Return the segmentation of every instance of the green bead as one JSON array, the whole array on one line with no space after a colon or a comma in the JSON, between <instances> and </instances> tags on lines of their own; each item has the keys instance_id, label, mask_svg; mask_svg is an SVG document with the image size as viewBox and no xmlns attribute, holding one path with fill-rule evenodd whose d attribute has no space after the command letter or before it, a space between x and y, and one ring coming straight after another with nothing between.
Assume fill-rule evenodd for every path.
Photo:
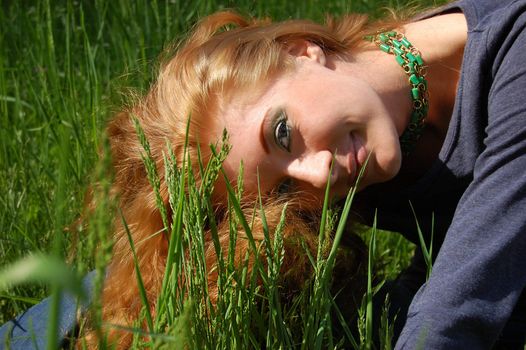
<instances>
[{"instance_id":1,"label":"green bead","mask_svg":"<svg viewBox=\"0 0 526 350\"><path fill-rule=\"evenodd\" d=\"M393 45L398 48L399 48L403 45L397 40L392 40Z\"/></svg>"},{"instance_id":2,"label":"green bead","mask_svg":"<svg viewBox=\"0 0 526 350\"><path fill-rule=\"evenodd\" d=\"M420 93L418 88L413 88L411 91L413 99L417 100L418 99L420 98Z\"/></svg>"},{"instance_id":3,"label":"green bead","mask_svg":"<svg viewBox=\"0 0 526 350\"><path fill-rule=\"evenodd\" d=\"M406 55L407 59L412 63L416 61L416 59L414 55L413 55L409 52L407 52Z\"/></svg>"},{"instance_id":4,"label":"green bead","mask_svg":"<svg viewBox=\"0 0 526 350\"><path fill-rule=\"evenodd\" d=\"M395 55L395 59L401 67L402 66L406 63L406 62L403 57L397 55L396 57Z\"/></svg>"},{"instance_id":5,"label":"green bead","mask_svg":"<svg viewBox=\"0 0 526 350\"><path fill-rule=\"evenodd\" d=\"M419 65L423 65L424 64L423 60L420 55L417 55L416 57L416 61Z\"/></svg>"},{"instance_id":6,"label":"green bead","mask_svg":"<svg viewBox=\"0 0 526 350\"><path fill-rule=\"evenodd\" d=\"M409 81L414 85L416 85L420 83L420 81L419 77L418 77L414 74L413 74L409 77Z\"/></svg>"},{"instance_id":7,"label":"green bead","mask_svg":"<svg viewBox=\"0 0 526 350\"><path fill-rule=\"evenodd\" d=\"M385 34L383 33L378 35L379 40L385 43L389 40L388 36Z\"/></svg>"},{"instance_id":8,"label":"green bead","mask_svg":"<svg viewBox=\"0 0 526 350\"><path fill-rule=\"evenodd\" d=\"M394 47L392 47L392 49L395 54L395 55L399 55L399 56L403 54L403 52L400 48Z\"/></svg>"},{"instance_id":9,"label":"green bead","mask_svg":"<svg viewBox=\"0 0 526 350\"><path fill-rule=\"evenodd\" d=\"M384 44L380 44L379 47L381 50L387 53L391 52L390 51L390 47L388 45Z\"/></svg>"},{"instance_id":10,"label":"green bead","mask_svg":"<svg viewBox=\"0 0 526 350\"><path fill-rule=\"evenodd\" d=\"M400 41L402 44L403 45L408 48L412 47L411 46L411 44L405 37L400 40Z\"/></svg>"},{"instance_id":11,"label":"green bead","mask_svg":"<svg viewBox=\"0 0 526 350\"><path fill-rule=\"evenodd\" d=\"M390 37L394 37L398 34L394 31L389 31L385 33L385 34Z\"/></svg>"}]
</instances>

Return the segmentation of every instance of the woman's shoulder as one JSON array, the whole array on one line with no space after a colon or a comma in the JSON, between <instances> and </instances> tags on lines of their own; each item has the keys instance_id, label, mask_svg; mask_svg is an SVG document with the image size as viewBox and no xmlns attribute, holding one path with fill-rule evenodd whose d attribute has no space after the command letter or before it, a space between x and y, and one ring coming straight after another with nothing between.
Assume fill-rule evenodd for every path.
<instances>
[{"instance_id":1,"label":"woman's shoulder","mask_svg":"<svg viewBox=\"0 0 526 350\"><path fill-rule=\"evenodd\" d=\"M440 7L429 10L417 16L414 20L419 20L454 12L462 12L466 17L470 31L476 31L481 29L494 22L501 22L509 20L513 13L514 14L523 12L526 7L526 0L502 0L498 1L492 0L458 0L447 4Z\"/></svg>"}]
</instances>

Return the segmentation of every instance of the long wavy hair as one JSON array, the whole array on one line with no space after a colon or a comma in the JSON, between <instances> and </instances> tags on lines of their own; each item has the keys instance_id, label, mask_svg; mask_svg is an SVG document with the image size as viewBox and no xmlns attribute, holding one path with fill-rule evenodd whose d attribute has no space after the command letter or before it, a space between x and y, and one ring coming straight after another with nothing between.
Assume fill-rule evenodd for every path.
<instances>
[{"instance_id":1,"label":"long wavy hair","mask_svg":"<svg viewBox=\"0 0 526 350\"><path fill-rule=\"evenodd\" d=\"M343 55L353 50L362 49L364 35L385 26L385 22L371 24L366 15L352 14L336 20L329 17L323 25L306 20L293 20L277 23L245 17L232 12L220 12L202 19L184 42L166 51L162 56L159 74L148 93L113 117L107 128L115 176L112 192L116 195L120 209L131 231L145 288L153 313L164 273L168 248L167 236L153 234L162 230L164 226L141 156L143 150L134 125L134 117L138 120L150 145L151 153L161 179L160 192L163 201L168 208L168 192L164 177L164 159L168 140L178 161L183 161L185 140L188 136L187 151L191 159L197 159L198 147L204 152L209 146L200 144L199 134L215 121L219 112L218 106L227 95L237 90L256 88L273 77L293 68L292 60L286 50L287 46L298 40L304 40L317 44L328 55ZM142 305L135 282L134 261L124 227L119 216L114 223L114 243L113 258L108 268L103 293L103 318L107 323L131 326L138 317ZM284 230L285 260L282 268L297 287L307 278L310 266L303 249L294 243L294 237L300 237L315 252L317 234L311 223L317 221L315 213L306 219L305 213L299 213L298 206L290 205ZM108 339L118 350L130 346L131 335L118 330L109 330ZM267 204L266 214L269 227L276 227L279 221L283 200ZM229 243L228 223L218 216L220 241L226 251ZM205 248L209 272L218 259L211 244ZM91 347L97 347L96 333L88 331L82 339ZM217 291L216 279L211 271L207 281L212 298ZM247 239L237 239L235 250L241 252L247 251ZM263 233L255 233L255 240L263 240ZM402 22L392 21L387 27L398 26ZM205 152L200 155L206 160L210 155ZM257 223L254 232L258 232Z\"/></svg>"}]
</instances>

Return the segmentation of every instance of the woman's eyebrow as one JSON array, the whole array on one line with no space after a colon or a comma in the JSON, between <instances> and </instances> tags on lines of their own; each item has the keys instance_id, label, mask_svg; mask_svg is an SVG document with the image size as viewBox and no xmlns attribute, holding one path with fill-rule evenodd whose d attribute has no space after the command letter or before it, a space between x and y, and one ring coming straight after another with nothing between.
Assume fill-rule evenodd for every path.
<instances>
[{"instance_id":1,"label":"woman's eyebrow","mask_svg":"<svg viewBox=\"0 0 526 350\"><path fill-rule=\"evenodd\" d=\"M260 126L259 140L265 153L268 154L270 153L269 148L267 141L268 129L270 124L271 124L272 108L268 108L262 120Z\"/></svg>"}]
</instances>

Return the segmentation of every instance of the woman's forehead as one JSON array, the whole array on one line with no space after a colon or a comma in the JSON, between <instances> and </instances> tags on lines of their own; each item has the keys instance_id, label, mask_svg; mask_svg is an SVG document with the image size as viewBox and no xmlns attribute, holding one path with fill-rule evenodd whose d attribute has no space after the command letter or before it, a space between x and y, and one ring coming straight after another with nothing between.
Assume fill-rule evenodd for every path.
<instances>
[{"instance_id":1,"label":"woman's forehead","mask_svg":"<svg viewBox=\"0 0 526 350\"><path fill-rule=\"evenodd\" d=\"M283 98L283 96L287 91L294 79L294 70L289 70L254 85L249 85L238 88L229 89L228 93L223 94L220 98L220 111L225 112L237 110L238 111L252 109L256 108L265 103L272 103Z\"/></svg>"},{"instance_id":2,"label":"woman's forehead","mask_svg":"<svg viewBox=\"0 0 526 350\"><path fill-rule=\"evenodd\" d=\"M257 118L259 113L275 100L279 99L279 95L276 88L278 84L278 79L274 79L265 83L258 84L258 86L250 86L235 90L221 97L219 106L217 120L225 126L229 126L233 123L239 123L250 122Z\"/></svg>"}]
</instances>

